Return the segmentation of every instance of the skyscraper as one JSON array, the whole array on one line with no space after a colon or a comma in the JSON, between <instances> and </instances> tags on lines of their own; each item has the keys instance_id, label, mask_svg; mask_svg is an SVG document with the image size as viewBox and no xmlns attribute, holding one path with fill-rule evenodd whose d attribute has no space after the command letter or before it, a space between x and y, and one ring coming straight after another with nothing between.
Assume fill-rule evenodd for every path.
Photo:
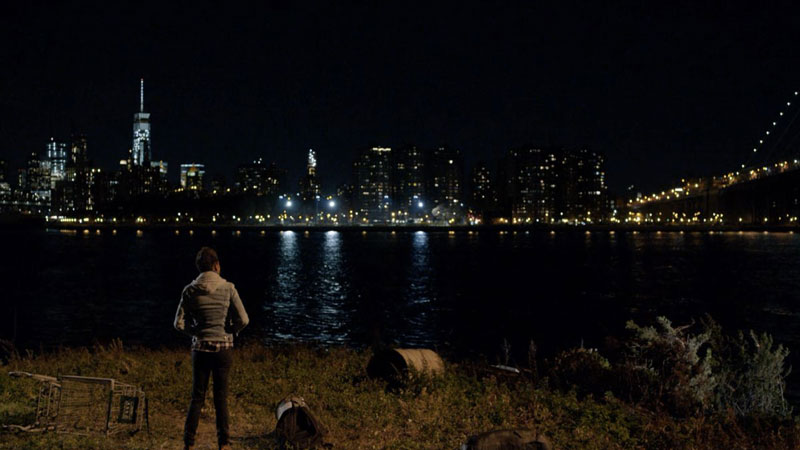
<instances>
[{"instance_id":1,"label":"skyscraper","mask_svg":"<svg viewBox=\"0 0 800 450\"><path fill-rule=\"evenodd\" d=\"M83 167L88 165L88 141L85 135L78 133L74 133L71 138L70 152L69 157L68 166L71 164L77 167Z\"/></svg>"},{"instance_id":2,"label":"skyscraper","mask_svg":"<svg viewBox=\"0 0 800 450\"><path fill-rule=\"evenodd\" d=\"M537 147L524 147L510 150L508 154L506 173L508 177L507 193L510 204L513 223L549 223L554 221L553 180L553 167L556 163L558 149L553 149Z\"/></svg>"},{"instance_id":3,"label":"skyscraper","mask_svg":"<svg viewBox=\"0 0 800 450\"><path fill-rule=\"evenodd\" d=\"M391 196L391 149L383 147L373 147L362 152L359 158L354 164L356 179L356 188L355 197L358 217L353 219L357 223L388 223L391 218Z\"/></svg>"},{"instance_id":4,"label":"skyscraper","mask_svg":"<svg viewBox=\"0 0 800 450\"><path fill-rule=\"evenodd\" d=\"M40 200L49 201L51 197L51 183L50 178L51 174L49 161L45 158L40 158L38 153L33 152L27 162L27 167L25 179L27 190L34 200Z\"/></svg>"},{"instance_id":5,"label":"skyscraper","mask_svg":"<svg viewBox=\"0 0 800 450\"><path fill-rule=\"evenodd\" d=\"M606 197L605 174L603 168L603 156L585 148L583 149L562 151L557 157L553 175L553 193L554 207L557 220L572 223L594 222L603 221L607 212Z\"/></svg>"},{"instance_id":6,"label":"skyscraper","mask_svg":"<svg viewBox=\"0 0 800 450\"><path fill-rule=\"evenodd\" d=\"M307 163L307 176L316 176L316 170L317 162L315 153L313 149L309 149Z\"/></svg>"},{"instance_id":7,"label":"skyscraper","mask_svg":"<svg viewBox=\"0 0 800 450\"><path fill-rule=\"evenodd\" d=\"M509 151L507 163L508 184L507 188L508 198L510 202L513 223L576 223L597 222L605 219L606 211L606 190L602 156L587 149L539 148L526 147Z\"/></svg>"},{"instance_id":8,"label":"skyscraper","mask_svg":"<svg viewBox=\"0 0 800 450\"><path fill-rule=\"evenodd\" d=\"M205 172L204 164L191 163L189 164L181 164L180 179L181 188L188 190L203 190L203 180Z\"/></svg>"},{"instance_id":9,"label":"skyscraper","mask_svg":"<svg viewBox=\"0 0 800 450\"><path fill-rule=\"evenodd\" d=\"M132 158L134 165L148 165L152 158L150 128L150 114L144 111L144 80L140 79L140 111L134 115L133 132Z\"/></svg>"},{"instance_id":10,"label":"skyscraper","mask_svg":"<svg viewBox=\"0 0 800 450\"><path fill-rule=\"evenodd\" d=\"M65 166L63 179L53 180L53 203L54 210L64 214L71 214L82 213L93 209L93 202L91 189L94 177L88 155L88 140L85 134L73 132L68 146L51 141L48 145L48 154L51 154L51 148L55 148L57 155L60 145L65 149ZM51 164L57 160L51 158Z\"/></svg>"},{"instance_id":11,"label":"skyscraper","mask_svg":"<svg viewBox=\"0 0 800 450\"><path fill-rule=\"evenodd\" d=\"M495 207L496 197L492 180L492 175L487 165L483 162L478 162L473 169L471 173L471 197L470 206L477 215L483 220L487 219L486 214Z\"/></svg>"},{"instance_id":12,"label":"skyscraper","mask_svg":"<svg viewBox=\"0 0 800 450\"><path fill-rule=\"evenodd\" d=\"M428 194L433 202L438 205L444 205L451 206L455 204L460 204L463 200L462 179L463 181L463 158L459 150L447 147L439 147L431 153L428 168L430 174Z\"/></svg>"},{"instance_id":13,"label":"skyscraper","mask_svg":"<svg viewBox=\"0 0 800 450\"><path fill-rule=\"evenodd\" d=\"M411 217L424 213L424 206L428 200L425 191L425 153L415 146L405 146L400 148L393 158L393 197L396 210L405 217L410 214Z\"/></svg>"},{"instance_id":14,"label":"skyscraper","mask_svg":"<svg viewBox=\"0 0 800 450\"><path fill-rule=\"evenodd\" d=\"M66 143L60 142L56 142L52 136L50 140L47 144L47 157L50 162L51 178L51 189L55 189L58 181L64 180L66 176L67 156Z\"/></svg>"},{"instance_id":15,"label":"skyscraper","mask_svg":"<svg viewBox=\"0 0 800 450\"><path fill-rule=\"evenodd\" d=\"M320 184L317 175L317 161L315 152L313 149L309 149L307 159L307 171L300 181L300 191L303 202L309 202L316 199L316 198L320 193Z\"/></svg>"},{"instance_id":16,"label":"skyscraper","mask_svg":"<svg viewBox=\"0 0 800 450\"><path fill-rule=\"evenodd\" d=\"M235 183L238 192L256 195L271 195L275 196L279 195L281 188L285 186L286 170L278 168L274 162L268 166L264 163L263 158L259 158L250 164L245 164L238 166L236 170Z\"/></svg>"},{"instance_id":17,"label":"skyscraper","mask_svg":"<svg viewBox=\"0 0 800 450\"><path fill-rule=\"evenodd\" d=\"M0 158L0 199L8 198L11 194L11 188L10 184L6 181L6 172L7 168L6 165L6 161Z\"/></svg>"}]
</instances>

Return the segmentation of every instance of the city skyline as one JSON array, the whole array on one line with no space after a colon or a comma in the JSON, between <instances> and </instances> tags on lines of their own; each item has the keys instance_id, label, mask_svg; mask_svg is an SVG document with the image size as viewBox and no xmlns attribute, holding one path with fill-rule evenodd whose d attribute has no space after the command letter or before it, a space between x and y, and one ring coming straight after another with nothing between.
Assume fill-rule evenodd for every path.
<instances>
[{"instance_id":1,"label":"city skyline","mask_svg":"<svg viewBox=\"0 0 800 450\"><path fill-rule=\"evenodd\" d=\"M205 162L209 171L230 174L238 163L262 157L290 170L291 180L302 174L304 154L311 147L319 152L320 165L340 175L360 148L375 145L399 146L410 142L426 149L446 145L462 149L468 166L495 158L514 146L530 144L589 148L607 156L610 185L618 194L632 183L643 193L662 188L685 176L724 173L740 164L796 85L798 62L793 49L795 8L755 5L718 8L707 5L680 4L668 10L616 5L563 6L529 5L522 9L466 2L428 6L373 5L350 10L324 2L285 7L267 6L213 8L201 3L186 11L176 7L13 6L2 20L5 46L0 56L11 63L1 76L0 156L16 167L49 136L67 136L74 127L89 136L97 165L109 168L130 145L130 114L140 107L131 80L148 79L148 112L154 114L157 158L174 162Z\"/></svg>"},{"instance_id":2,"label":"city skyline","mask_svg":"<svg viewBox=\"0 0 800 450\"><path fill-rule=\"evenodd\" d=\"M140 97L139 110L134 114L133 129L133 140L126 157L118 161L128 160L131 165L158 168L163 176L172 184L185 187L185 175L184 166L200 165L204 170L205 164L196 162L174 162L182 169L176 173L168 173L168 160L153 160L150 129L150 114L144 111L144 79L141 78L139 93ZM748 164L741 164L741 168L750 167L755 163L755 169L760 170L760 163L758 150L768 149L771 160L766 165L774 165L786 164L776 156L792 159L791 152L797 136L793 136L789 142L780 142L785 136L800 111L796 106L792 109L792 102L787 101L762 138L754 146L748 158L741 158ZM40 155L48 163L54 189L56 181L65 178L66 143L76 138L82 141L83 157L87 163L94 160L87 158L87 136L78 130L73 128L68 139L56 139L51 135L46 145L46 151L41 152L34 150L26 155ZM301 185L309 182L309 177L314 178L315 193L320 194L320 181L316 174L316 151L308 148L307 161L307 172L299 177L302 192L305 188ZM237 184L236 174L246 162L238 162L232 173L226 174L214 169L214 178L219 181L229 179L233 184ZM490 161L484 160L474 161L470 169L475 170L481 168L488 169L492 165L496 171L504 155L499 155ZM633 199L647 196L650 192L630 188L614 193L615 197ZM512 151L524 147L549 148L566 147L562 145L536 145L529 143L522 145L514 145L504 151ZM679 180L672 180L666 185L656 187L655 192L672 189L672 186L682 184L687 177L683 175ZM721 176L728 177L739 171L737 167L727 174L696 174L692 179ZM783 133L774 146L770 139L770 131L779 131ZM340 183L327 186L330 191L353 180L340 177ZM204 189L203 177L199 177L199 186L196 179L193 189ZM362 144L355 152L355 159L364 149L372 146ZM263 156L253 156L253 162L263 161ZM789 98L794 101L800 93L796 91ZM112 171L118 167L114 166L98 168ZM464 191L464 199L474 193ZM417 146L406 142L401 147ZM8 160L4 160L4 170L8 170L7 164ZM779 124L787 129L774 129ZM448 146L433 146L430 150ZM10 174L3 174L10 179L14 177ZM788 125L783 124L787 119L791 120ZM25 163L18 168L23 171Z\"/></svg>"},{"instance_id":3,"label":"city skyline","mask_svg":"<svg viewBox=\"0 0 800 450\"><path fill-rule=\"evenodd\" d=\"M511 149L493 162L496 168L493 173L483 162L475 166L483 168L484 179L466 178L463 152L447 145L426 150L410 144L397 148L373 146L360 150L345 183L323 190L317 171L317 155L314 149L308 149L305 174L299 178L296 192L286 180L287 171L271 163L268 167L261 158L236 166L233 184L229 185L218 174L205 184L206 164L196 162L180 164L179 184L169 183L167 161L153 159L150 130L150 114L144 111L144 79L140 79L140 109L134 116L132 145L126 157L113 169L97 167L92 162L86 135L74 131L68 141L60 142L51 137L44 155L32 152L24 168L18 168L14 189L6 176L5 160L0 175L0 204L5 211L39 215L60 221L163 222L173 215L180 221L182 209L191 208L195 213L184 212L184 220L251 222L368 225L378 224L414 225L427 224L452 225L560 223L585 224L606 222L616 213L616 207L609 203L603 156L585 149L527 146ZM199 199L214 199L215 208L200 207Z\"/></svg>"},{"instance_id":4,"label":"city skyline","mask_svg":"<svg viewBox=\"0 0 800 450\"><path fill-rule=\"evenodd\" d=\"M109 166L94 166L100 169L113 171L119 168L117 162L121 163L127 159L127 164L135 166L158 167L171 184L185 187L185 175L184 166L206 166L203 162L172 161L182 169L176 173L166 171L169 161L154 159L151 140L151 115L144 110L144 78L140 78L139 88L139 110L134 114L133 125L133 139L130 148ZM35 154L48 161L54 188L56 181L64 178L64 169L66 161L66 146L77 138L82 141L84 159L93 163L94 159L87 156L88 137L78 129L73 128L68 136L51 136L47 141L45 151L32 150L25 155ZM309 148L306 154L306 172L298 177L300 183L311 183L315 194L319 194L320 184L316 172L316 150ZM234 172L222 174L218 169L213 172L235 184L236 172L250 161L235 162ZM533 147L550 148L563 147L556 144L545 145L522 143L507 148L504 152L523 147ZM491 161L482 160L474 162L474 166L498 165L504 154ZM364 149L376 148L376 144L364 144L353 150L355 160ZM339 183L329 185L328 190L334 190L339 186L352 180L344 177ZM384 146L388 149L400 147L418 147L412 143L407 142L400 145ZM427 149L433 151L451 147L444 145L436 145ZM263 161L263 156L255 155L252 162ZM21 170L25 169L25 162L15 169ZM310 188L301 186L300 191ZM7 178L13 178L9 172Z\"/></svg>"}]
</instances>

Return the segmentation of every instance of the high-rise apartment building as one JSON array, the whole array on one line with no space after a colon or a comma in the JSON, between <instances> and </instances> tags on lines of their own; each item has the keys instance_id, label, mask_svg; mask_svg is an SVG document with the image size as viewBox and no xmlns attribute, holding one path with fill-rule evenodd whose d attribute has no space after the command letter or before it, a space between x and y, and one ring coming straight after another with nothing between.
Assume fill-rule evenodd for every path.
<instances>
[{"instance_id":1,"label":"high-rise apartment building","mask_svg":"<svg viewBox=\"0 0 800 450\"><path fill-rule=\"evenodd\" d=\"M238 166L236 170L235 181L235 185L238 192L243 193L257 195L280 195L281 188L285 186L286 170L278 168L275 163L267 166L261 157L251 163Z\"/></svg>"},{"instance_id":2,"label":"high-rise apartment building","mask_svg":"<svg viewBox=\"0 0 800 450\"><path fill-rule=\"evenodd\" d=\"M490 169L484 162L478 162L471 172L470 183L470 206L476 214L482 218L495 208L496 204L496 196Z\"/></svg>"},{"instance_id":3,"label":"high-rise apartment building","mask_svg":"<svg viewBox=\"0 0 800 450\"><path fill-rule=\"evenodd\" d=\"M360 156L354 164L354 169L356 178L355 193L355 214L352 219L354 223L364 224L373 223L388 223L392 221L391 176L392 172L391 161L391 148L385 147L372 147L361 152Z\"/></svg>"},{"instance_id":4,"label":"high-rise apartment building","mask_svg":"<svg viewBox=\"0 0 800 450\"><path fill-rule=\"evenodd\" d=\"M552 177L552 167L555 162L555 151L550 149L535 147L527 147L518 149L513 149L509 152L507 160L508 191L512 218L515 223L549 223L553 220Z\"/></svg>"},{"instance_id":5,"label":"high-rise apartment building","mask_svg":"<svg viewBox=\"0 0 800 450\"><path fill-rule=\"evenodd\" d=\"M506 192L511 209L513 223L577 223L604 221L606 210L606 198L605 175L602 167L603 157L596 153L585 149L578 150L555 148L531 148L511 149L506 160L507 188Z\"/></svg>"},{"instance_id":6,"label":"high-rise apartment building","mask_svg":"<svg viewBox=\"0 0 800 450\"><path fill-rule=\"evenodd\" d=\"M553 197L556 221L565 221L569 223L577 223L596 222L604 220L607 210L605 178L602 156L587 149L561 151L557 156L553 176Z\"/></svg>"},{"instance_id":7,"label":"high-rise apartment building","mask_svg":"<svg viewBox=\"0 0 800 450\"><path fill-rule=\"evenodd\" d=\"M393 183L392 196L395 209L398 213L408 217L414 217L424 213L426 204L430 202L426 194L426 174L425 153L416 146L406 146L398 149L392 159L392 166L393 172L392 177Z\"/></svg>"},{"instance_id":8,"label":"high-rise apartment building","mask_svg":"<svg viewBox=\"0 0 800 450\"><path fill-rule=\"evenodd\" d=\"M439 147L430 154L428 167L429 175L429 185L428 194L434 204L450 206L457 205L463 202L463 158L459 150L448 147Z\"/></svg>"}]
</instances>

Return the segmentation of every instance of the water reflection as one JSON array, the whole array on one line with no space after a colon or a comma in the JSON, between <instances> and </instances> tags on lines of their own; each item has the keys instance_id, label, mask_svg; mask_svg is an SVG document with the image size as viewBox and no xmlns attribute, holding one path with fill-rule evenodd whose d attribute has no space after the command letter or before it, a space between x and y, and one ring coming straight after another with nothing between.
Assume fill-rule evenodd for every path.
<instances>
[{"instance_id":1,"label":"water reflection","mask_svg":"<svg viewBox=\"0 0 800 450\"><path fill-rule=\"evenodd\" d=\"M409 304L426 304L430 302L430 282L432 269L429 262L430 256L427 232L419 231L414 234L412 244L411 261L408 273L408 283L407 300Z\"/></svg>"},{"instance_id":2,"label":"water reflection","mask_svg":"<svg viewBox=\"0 0 800 450\"><path fill-rule=\"evenodd\" d=\"M343 343L347 341L349 330L347 324L347 311L344 304L350 289L344 270L340 233L333 231L326 232L320 239L320 234L304 233L301 241L293 231L281 232L277 256L275 282L266 293L267 299L264 309L266 316L266 334L277 340L290 339L315 340L328 343Z\"/></svg>"},{"instance_id":3,"label":"water reflection","mask_svg":"<svg viewBox=\"0 0 800 450\"><path fill-rule=\"evenodd\" d=\"M348 290L346 279L343 275L343 265L341 247L341 234L336 231L325 232L321 255L321 266L317 272L317 277L313 285L313 292L317 293L319 299L313 322L317 324L314 331L318 339L327 342L345 342L347 335L345 324L346 316L343 306Z\"/></svg>"},{"instance_id":4,"label":"water reflection","mask_svg":"<svg viewBox=\"0 0 800 450\"><path fill-rule=\"evenodd\" d=\"M268 315L267 327L273 328L275 338L280 339L295 338L294 328L298 323L296 311L299 286L298 276L302 268L296 236L293 231L282 231L280 235L279 250L277 257L275 283L268 293L273 298L273 302L265 304L264 308Z\"/></svg>"},{"instance_id":5,"label":"water reflection","mask_svg":"<svg viewBox=\"0 0 800 450\"><path fill-rule=\"evenodd\" d=\"M279 260L277 266L277 289L274 293L277 303L285 303L292 302L296 297L298 286L298 275L302 267L300 260L296 234L291 231L281 233Z\"/></svg>"},{"instance_id":6,"label":"water reflection","mask_svg":"<svg viewBox=\"0 0 800 450\"><path fill-rule=\"evenodd\" d=\"M400 334L405 337L404 341L408 345L425 345L434 340L435 327L433 317L435 310L431 304L433 300L433 271L428 233L419 231L413 234L409 267L407 273L405 302L406 306L405 314L406 318L403 325L403 329Z\"/></svg>"}]
</instances>

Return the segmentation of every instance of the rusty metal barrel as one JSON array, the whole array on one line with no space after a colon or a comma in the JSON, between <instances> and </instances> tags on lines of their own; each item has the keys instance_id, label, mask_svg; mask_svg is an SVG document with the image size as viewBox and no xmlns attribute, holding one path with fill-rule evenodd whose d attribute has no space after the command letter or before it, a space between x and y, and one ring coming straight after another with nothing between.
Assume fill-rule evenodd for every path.
<instances>
[{"instance_id":1,"label":"rusty metal barrel","mask_svg":"<svg viewBox=\"0 0 800 450\"><path fill-rule=\"evenodd\" d=\"M460 450L490 450L511 449L552 450L553 446L547 437L533 430L527 429L507 429L487 432L470 437L466 443L462 445Z\"/></svg>"},{"instance_id":2,"label":"rusty metal barrel","mask_svg":"<svg viewBox=\"0 0 800 450\"><path fill-rule=\"evenodd\" d=\"M436 376L444 373L444 363L441 357L435 352L429 349L389 349L376 352L370 360L367 367L367 373L372 378L380 378L389 381L399 381L408 377L412 372L426 376Z\"/></svg>"}]
</instances>

